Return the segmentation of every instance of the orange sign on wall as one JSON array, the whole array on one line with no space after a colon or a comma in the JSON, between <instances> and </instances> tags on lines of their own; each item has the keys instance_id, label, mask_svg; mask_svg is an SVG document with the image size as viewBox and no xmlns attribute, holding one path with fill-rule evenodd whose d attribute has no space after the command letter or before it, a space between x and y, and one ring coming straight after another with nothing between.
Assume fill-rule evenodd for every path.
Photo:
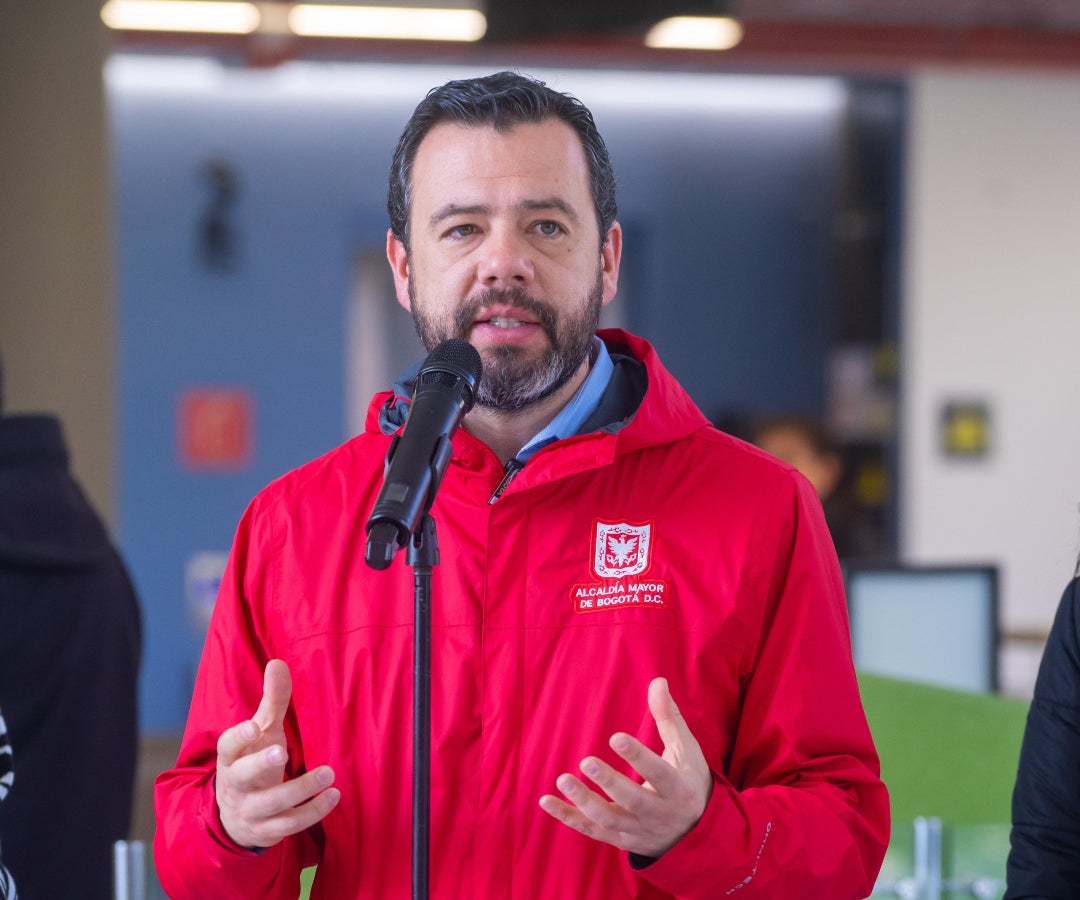
<instances>
[{"instance_id":1,"label":"orange sign on wall","mask_svg":"<svg viewBox=\"0 0 1080 900\"><path fill-rule=\"evenodd\" d=\"M180 397L178 413L179 423L179 449L181 462L187 468L201 470L235 470L248 466L252 457L253 413L253 399L247 390L236 388L201 388L184 391Z\"/></svg>"}]
</instances>

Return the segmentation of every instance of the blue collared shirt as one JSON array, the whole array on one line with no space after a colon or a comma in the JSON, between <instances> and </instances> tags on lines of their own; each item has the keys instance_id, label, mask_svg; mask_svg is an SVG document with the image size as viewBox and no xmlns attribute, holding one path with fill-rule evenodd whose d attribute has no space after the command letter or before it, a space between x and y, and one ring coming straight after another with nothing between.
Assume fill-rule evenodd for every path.
<instances>
[{"instance_id":1,"label":"blue collared shirt","mask_svg":"<svg viewBox=\"0 0 1080 900\"><path fill-rule=\"evenodd\" d=\"M546 426L524 445L515 458L518 464L522 465L541 448L557 440L577 434L583 424L597 408L614 371L614 365L604 343L598 337L594 337L592 351L595 357L585 380L571 399Z\"/></svg>"}]
</instances>

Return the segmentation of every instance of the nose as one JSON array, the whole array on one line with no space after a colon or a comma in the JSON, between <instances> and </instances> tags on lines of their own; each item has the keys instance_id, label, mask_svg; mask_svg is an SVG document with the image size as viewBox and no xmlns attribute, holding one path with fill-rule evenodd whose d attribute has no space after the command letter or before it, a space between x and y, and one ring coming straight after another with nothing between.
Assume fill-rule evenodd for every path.
<instances>
[{"instance_id":1,"label":"nose","mask_svg":"<svg viewBox=\"0 0 1080 900\"><path fill-rule=\"evenodd\" d=\"M526 286L532 282L534 275L532 251L526 238L514 229L493 227L489 232L481 248L477 272L477 280L486 288L505 288Z\"/></svg>"}]
</instances>

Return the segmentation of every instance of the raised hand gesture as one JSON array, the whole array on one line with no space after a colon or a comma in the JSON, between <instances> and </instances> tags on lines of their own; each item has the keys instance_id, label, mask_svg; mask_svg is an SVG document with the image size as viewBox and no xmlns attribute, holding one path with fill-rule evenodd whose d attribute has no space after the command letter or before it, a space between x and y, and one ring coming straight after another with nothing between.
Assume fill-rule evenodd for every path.
<instances>
[{"instance_id":1,"label":"raised hand gesture","mask_svg":"<svg viewBox=\"0 0 1080 900\"><path fill-rule=\"evenodd\" d=\"M574 775L565 772L557 778L556 785L566 800L548 794L540 798L540 807L568 826L592 838L646 857L659 857L690 831L702 816L712 788L712 776L701 749L671 696L666 679L657 677L648 686L648 708L656 723L664 748L662 755L658 755L632 736L621 732L612 735L608 744L646 781L643 785L631 780L597 757L586 757L580 764L581 772L607 795L599 794Z\"/></svg>"},{"instance_id":2,"label":"raised hand gesture","mask_svg":"<svg viewBox=\"0 0 1080 900\"><path fill-rule=\"evenodd\" d=\"M337 805L341 792L332 787L335 775L329 766L321 766L290 780L284 780L287 759L284 720L291 696L292 682L287 664L281 660L270 660L265 668L262 700L253 718L227 730L219 737L215 788L221 823L234 842L245 848L266 848L317 823Z\"/></svg>"}]
</instances>

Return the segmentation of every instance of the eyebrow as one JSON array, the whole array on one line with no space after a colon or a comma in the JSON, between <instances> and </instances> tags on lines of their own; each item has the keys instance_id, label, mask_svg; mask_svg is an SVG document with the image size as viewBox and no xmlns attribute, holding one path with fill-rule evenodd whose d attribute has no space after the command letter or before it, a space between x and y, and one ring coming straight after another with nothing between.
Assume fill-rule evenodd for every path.
<instances>
[{"instance_id":1,"label":"eyebrow","mask_svg":"<svg viewBox=\"0 0 1080 900\"><path fill-rule=\"evenodd\" d=\"M518 210L525 211L535 211L556 210L563 213L575 224L580 223L580 217L574 208L559 196L529 200L525 200L516 205ZM483 204L465 205L449 203L439 209L429 217L429 227L433 228L449 218L460 215L491 215L492 207Z\"/></svg>"}]
</instances>

